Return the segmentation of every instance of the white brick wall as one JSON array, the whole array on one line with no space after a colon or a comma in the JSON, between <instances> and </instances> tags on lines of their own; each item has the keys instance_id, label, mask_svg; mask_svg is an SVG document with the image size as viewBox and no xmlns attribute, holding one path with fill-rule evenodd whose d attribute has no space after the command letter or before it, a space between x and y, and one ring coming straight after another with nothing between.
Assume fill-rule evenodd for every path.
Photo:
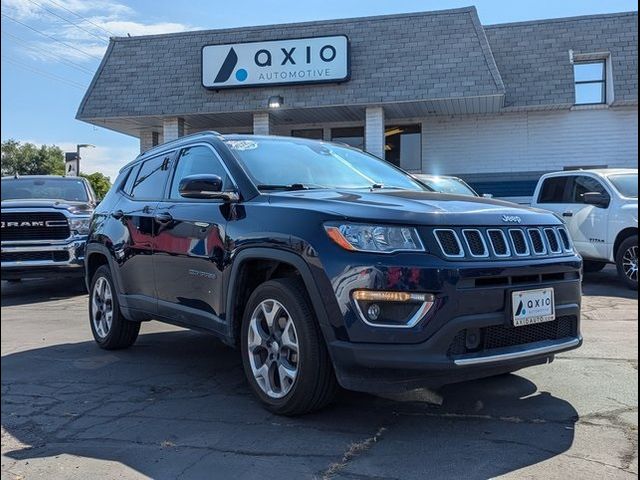
<instances>
[{"instance_id":1,"label":"white brick wall","mask_svg":"<svg viewBox=\"0 0 640 480\"><path fill-rule=\"evenodd\" d=\"M257 135L268 135L272 134L273 130L272 119L271 114L262 112L264 113L254 113L253 118L253 133Z\"/></svg>"},{"instance_id":2,"label":"white brick wall","mask_svg":"<svg viewBox=\"0 0 640 480\"><path fill-rule=\"evenodd\" d=\"M384 115L384 111L382 107L367 107L365 113L365 150L370 153L381 158L385 158L384 141L384 126L385 122Z\"/></svg>"},{"instance_id":3,"label":"white brick wall","mask_svg":"<svg viewBox=\"0 0 640 480\"><path fill-rule=\"evenodd\" d=\"M153 132L151 131L144 131L140 133L139 137L140 141L140 153L142 153L148 150L153 147Z\"/></svg>"},{"instance_id":4,"label":"white brick wall","mask_svg":"<svg viewBox=\"0 0 640 480\"><path fill-rule=\"evenodd\" d=\"M179 117L173 117L164 119L163 126L163 135L164 143L178 138L184 136L185 130L184 119Z\"/></svg>"},{"instance_id":5,"label":"white brick wall","mask_svg":"<svg viewBox=\"0 0 640 480\"><path fill-rule=\"evenodd\" d=\"M637 108L619 108L561 111L509 113L486 115L425 118L422 127L423 171L428 173L451 174L462 174L504 172L544 171L561 169L566 166L607 165L611 167L638 167L638 130Z\"/></svg>"}]
</instances>

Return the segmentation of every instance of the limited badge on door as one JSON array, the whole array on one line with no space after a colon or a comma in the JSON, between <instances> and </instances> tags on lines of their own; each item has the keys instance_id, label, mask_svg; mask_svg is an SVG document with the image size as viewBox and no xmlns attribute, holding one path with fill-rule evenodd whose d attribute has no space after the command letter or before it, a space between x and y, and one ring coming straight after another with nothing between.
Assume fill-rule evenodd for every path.
<instances>
[{"instance_id":1,"label":"limited badge on door","mask_svg":"<svg viewBox=\"0 0 640 480\"><path fill-rule=\"evenodd\" d=\"M527 325L546 322L555 320L554 288L545 288L534 290L512 292L513 325L517 327Z\"/></svg>"}]
</instances>

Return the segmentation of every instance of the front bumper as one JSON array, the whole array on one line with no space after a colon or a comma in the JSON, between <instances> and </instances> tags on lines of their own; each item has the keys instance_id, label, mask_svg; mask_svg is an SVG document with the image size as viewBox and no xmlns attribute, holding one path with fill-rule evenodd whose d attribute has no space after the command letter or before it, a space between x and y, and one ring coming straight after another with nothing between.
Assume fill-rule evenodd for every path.
<instances>
[{"instance_id":1,"label":"front bumper","mask_svg":"<svg viewBox=\"0 0 640 480\"><path fill-rule=\"evenodd\" d=\"M459 334L470 329L481 329L504 325L504 317L500 315L474 315L456 318L450 321L428 340L419 344L370 344L335 341L329 345L340 384L350 390L373 392L395 392L424 387L437 387L447 384L511 372L530 366L548 363L553 360L555 354L577 348L583 343L579 330L579 305L566 305L556 309L559 319L573 318L575 322L574 334L566 337L543 340L459 355L451 354L451 348Z\"/></svg>"},{"instance_id":2,"label":"front bumper","mask_svg":"<svg viewBox=\"0 0 640 480\"><path fill-rule=\"evenodd\" d=\"M58 242L45 242L17 244L13 242L3 242L1 248L2 259L1 266L1 274L3 280L31 278L80 276L84 274L84 261L86 240L86 236L75 236L69 240Z\"/></svg>"},{"instance_id":3,"label":"front bumper","mask_svg":"<svg viewBox=\"0 0 640 480\"><path fill-rule=\"evenodd\" d=\"M525 367L547 363L553 360L555 354L579 347L582 343L580 330L581 280L581 258L574 256L525 262L447 263L430 260L416 266L416 257L397 256L392 266L377 264L351 265L331 282L337 303L335 311L341 314L330 316L331 328L325 330L325 336L339 382L344 387L351 390L371 392L391 392L423 387L433 387L515 371ZM413 328L397 329L369 326L359 318L350 296L354 288L363 289L434 293L437 299L434 309ZM554 288L556 321L515 328L512 324L511 292L538 288ZM470 331L477 334L481 340L476 347L467 347L465 340Z\"/></svg>"}]
</instances>

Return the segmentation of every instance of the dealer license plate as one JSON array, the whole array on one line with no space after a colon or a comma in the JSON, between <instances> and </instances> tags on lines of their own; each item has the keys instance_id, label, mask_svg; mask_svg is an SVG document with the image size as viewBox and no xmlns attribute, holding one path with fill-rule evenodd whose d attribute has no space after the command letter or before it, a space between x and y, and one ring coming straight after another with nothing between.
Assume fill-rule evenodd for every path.
<instances>
[{"instance_id":1,"label":"dealer license plate","mask_svg":"<svg viewBox=\"0 0 640 480\"><path fill-rule=\"evenodd\" d=\"M522 326L546 322L555 320L554 288L546 288L544 289L531 290L512 292L513 325L517 327Z\"/></svg>"}]
</instances>

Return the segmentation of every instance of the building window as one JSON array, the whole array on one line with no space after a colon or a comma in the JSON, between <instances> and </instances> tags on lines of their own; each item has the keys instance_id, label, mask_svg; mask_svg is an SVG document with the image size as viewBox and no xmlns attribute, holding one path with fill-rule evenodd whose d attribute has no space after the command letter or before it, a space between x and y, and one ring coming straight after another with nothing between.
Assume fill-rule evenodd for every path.
<instances>
[{"instance_id":1,"label":"building window","mask_svg":"<svg viewBox=\"0 0 640 480\"><path fill-rule=\"evenodd\" d=\"M349 128L335 128L331 129L331 137L332 141L340 142L359 149L364 150L364 127L351 127Z\"/></svg>"},{"instance_id":2,"label":"building window","mask_svg":"<svg viewBox=\"0 0 640 480\"><path fill-rule=\"evenodd\" d=\"M606 60L597 61L574 63L575 99L575 105L601 104L606 103Z\"/></svg>"},{"instance_id":3,"label":"building window","mask_svg":"<svg viewBox=\"0 0 640 480\"><path fill-rule=\"evenodd\" d=\"M305 129L291 130L291 137L320 140L323 140L323 131L322 127L317 129Z\"/></svg>"},{"instance_id":4,"label":"building window","mask_svg":"<svg viewBox=\"0 0 640 480\"><path fill-rule=\"evenodd\" d=\"M407 170L421 170L421 127L418 123L413 125L390 126L385 128L385 158L388 162Z\"/></svg>"}]
</instances>

